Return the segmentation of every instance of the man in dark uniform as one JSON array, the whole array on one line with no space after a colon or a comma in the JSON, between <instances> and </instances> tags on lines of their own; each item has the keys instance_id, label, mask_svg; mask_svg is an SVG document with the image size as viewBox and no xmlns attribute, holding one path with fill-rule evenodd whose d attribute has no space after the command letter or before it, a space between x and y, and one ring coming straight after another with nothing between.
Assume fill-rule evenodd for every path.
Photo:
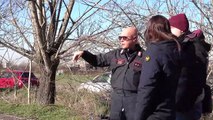
<instances>
[{"instance_id":1,"label":"man in dark uniform","mask_svg":"<svg viewBox=\"0 0 213 120\"><path fill-rule=\"evenodd\" d=\"M112 72L111 84L113 89L111 97L111 101L110 120L133 120L134 116L135 102L136 104L137 89L140 77L142 64L141 63L143 50L138 43L138 30L134 27L128 27L124 29L123 30L119 36L119 40L121 47L121 48L111 51L105 54L94 55L91 53L87 51L79 51L75 53L74 54L73 60L77 60L81 57L89 63L94 66L103 67L109 66L109 67Z\"/></svg>"}]
</instances>

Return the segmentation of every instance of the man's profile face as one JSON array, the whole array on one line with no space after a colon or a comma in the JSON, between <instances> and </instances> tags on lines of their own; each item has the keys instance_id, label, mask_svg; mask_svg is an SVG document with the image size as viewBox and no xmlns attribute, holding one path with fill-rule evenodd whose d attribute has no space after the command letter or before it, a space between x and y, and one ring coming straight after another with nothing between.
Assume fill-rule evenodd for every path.
<instances>
[{"instance_id":1,"label":"man's profile face","mask_svg":"<svg viewBox=\"0 0 213 120\"><path fill-rule=\"evenodd\" d=\"M121 48L125 49L134 48L134 47L137 42L137 36L138 38L137 33L137 29L133 27L129 27L124 29L123 30L119 36L118 38L121 46Z\"/></svg>"},{"instance_id":2,"label":"man's profile face","mask_svg":"<svg viewBox=\"0 0 213 120\"><path fill-rule=\"evenodd\" d=\"M177 37L181 36L183 32L179 29L172 26L171 25L171 30L172 34L173 34Z\"/></svg>"}]
</instances>

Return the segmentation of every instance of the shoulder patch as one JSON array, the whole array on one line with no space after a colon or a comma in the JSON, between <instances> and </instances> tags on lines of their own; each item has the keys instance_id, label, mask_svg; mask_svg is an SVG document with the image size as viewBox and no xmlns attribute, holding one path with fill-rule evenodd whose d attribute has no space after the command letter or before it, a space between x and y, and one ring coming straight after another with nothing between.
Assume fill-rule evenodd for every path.
<instances>
[{"instance_id":1,"label":"shoulder patch","mask_svg":"<svg viewBox=\"0 0 213 120\"><path fill-rule=\"evenodd\" d=\"M151 57L147 55L145 58L145 61L148 62L149 62L151 58L149 58Z\"/></svg>"}]
</instances>

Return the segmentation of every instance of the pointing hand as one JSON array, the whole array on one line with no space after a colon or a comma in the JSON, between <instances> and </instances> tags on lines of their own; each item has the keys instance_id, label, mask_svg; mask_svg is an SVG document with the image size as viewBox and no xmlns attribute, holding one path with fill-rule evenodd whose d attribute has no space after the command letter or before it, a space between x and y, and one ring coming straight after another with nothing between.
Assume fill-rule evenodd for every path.
<instances>
[{"instance_id":1,"label":"pointing hand","mask_svg":"<svg viewBox=\"0 0 213 120\"><path fill-rule=\"evenodd\" d=\"M75 61L76 61L81 57L82 57L84 51L79 51L75 52L72 60Z\"/></svg>"}]
</instances>

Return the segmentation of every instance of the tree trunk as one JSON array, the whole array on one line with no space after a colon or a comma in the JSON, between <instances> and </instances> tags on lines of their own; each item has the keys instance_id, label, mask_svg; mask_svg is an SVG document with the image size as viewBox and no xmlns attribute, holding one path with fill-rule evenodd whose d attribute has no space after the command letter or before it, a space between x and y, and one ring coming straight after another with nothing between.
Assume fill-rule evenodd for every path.
<instances>
[{"instance_id":1,"label":"tree trunk","mask_svg":"<svg viewBox=\"0 0 213 120\"><path fill-rule=\"evenodd\" d=\"M52 66L50 70L46 70L43 64L41 64L39 65L40 71L40 76L41 74L40 80L40 84L38 92L38 103L41 104L45 105L50 104L54 104L55 102L55 97L56 89L55 80L57 68L59 64L59 60L54 60L56 61L52 62Z\"/></svg>"}]
</instances>

